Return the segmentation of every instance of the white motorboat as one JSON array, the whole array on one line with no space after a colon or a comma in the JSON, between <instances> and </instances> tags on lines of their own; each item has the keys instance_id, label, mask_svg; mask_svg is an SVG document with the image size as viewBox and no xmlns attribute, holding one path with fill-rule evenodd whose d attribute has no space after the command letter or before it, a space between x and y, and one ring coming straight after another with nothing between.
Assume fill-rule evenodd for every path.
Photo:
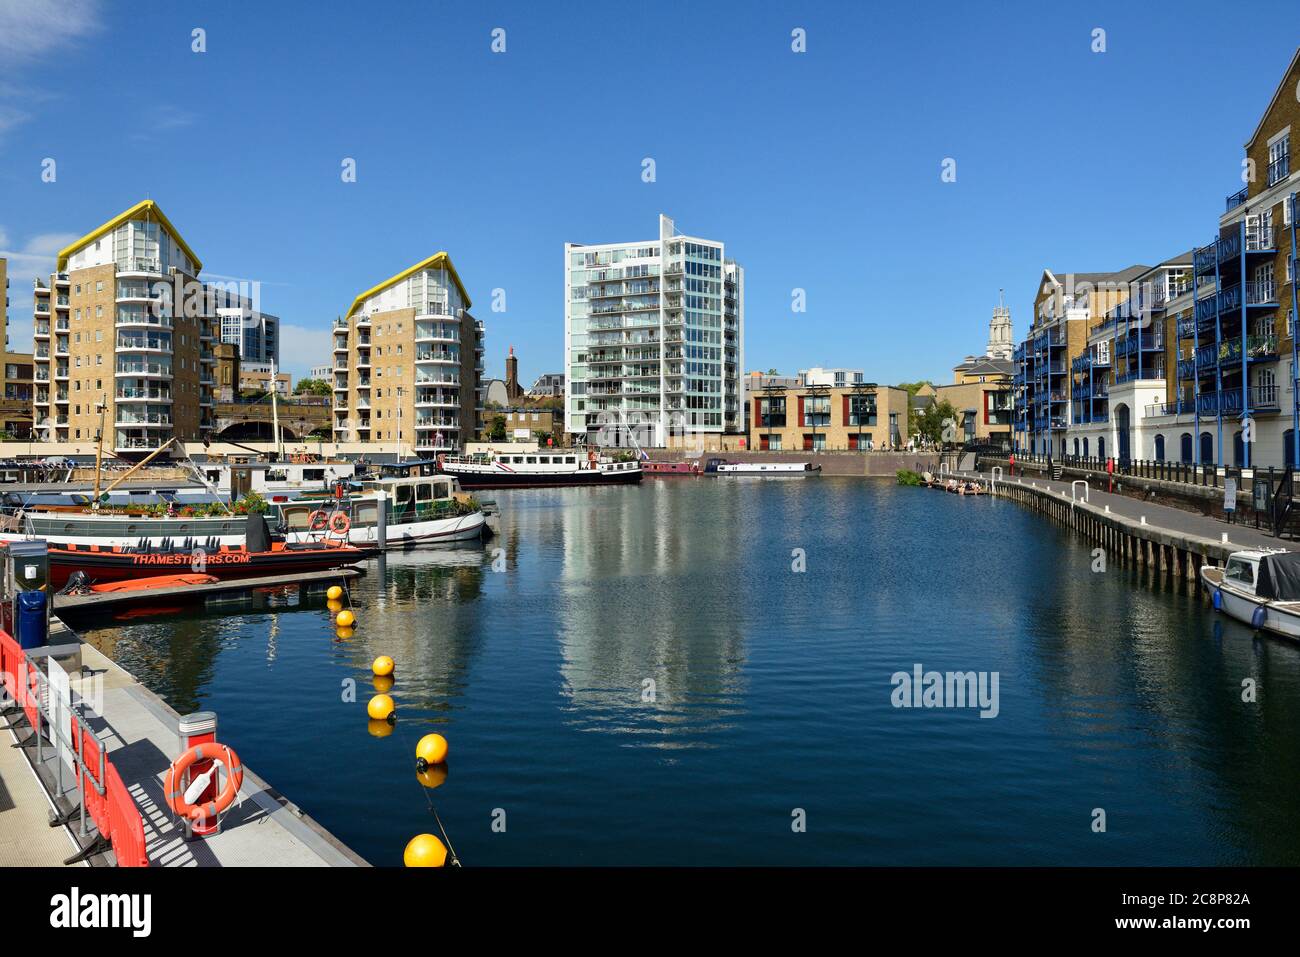
<instances>
[{"instance_id":1,"label":"white motorboat","mask_svg":"<svg viewBox=\"0 0 1300 957\"><path fill-rule=\"evenodd\" d=\"M1294 639L1300 639L1300 552L1261 550L1246 550L1232 553L1224 567L1202 566L1200 573L1202 582L1210 592L1214 607L1231 617L1256 628Z\"/></svg>"}]
</instances>

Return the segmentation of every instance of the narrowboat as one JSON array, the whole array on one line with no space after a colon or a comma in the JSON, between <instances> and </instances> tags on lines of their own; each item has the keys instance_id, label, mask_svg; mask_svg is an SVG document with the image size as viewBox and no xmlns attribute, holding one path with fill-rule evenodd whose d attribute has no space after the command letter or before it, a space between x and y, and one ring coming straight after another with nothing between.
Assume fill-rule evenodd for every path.
<instances>
[{"instance_id":1,"label":"narrowboat","mask_svg":"<svg viewBox=\"0 0 1300 957\"><path fill-rule=\"evenodd\" d=\"M820 475L822 466L809 463L756 462L731 462L718 458L710 458L706 464L702 474L721 477L745 477L802 478Z\"/></svg>"}]
</instances>

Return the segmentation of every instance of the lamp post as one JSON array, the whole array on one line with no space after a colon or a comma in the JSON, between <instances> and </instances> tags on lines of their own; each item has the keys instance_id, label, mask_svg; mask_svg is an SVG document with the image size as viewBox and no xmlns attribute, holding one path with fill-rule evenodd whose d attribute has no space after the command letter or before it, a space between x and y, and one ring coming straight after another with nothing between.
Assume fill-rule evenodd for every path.
<instances>
[{"instance_id":1,"label":"lamp post","mask_svg":"<svg viewBox=\"0 0 1300 957\"><path fill-rule=\"evenodd\" d=\"M808 394L808 398L813 399L824 397L829 397L831 389L829 385L810 385L805 387ZM812 438L813 451L816 451L817 426L816 413L808 413L811 417L813 433Z\"/></svg>"},{"instance_id":2,"label":"lamp post","mask_svg":"<svg viewBox=\"0 0 1300 957\"><path fill-rule=\"evenodd\" d=\"M868 396L875 396L878 388L877 383L856 382L852 385L851 410L857 421L857 451L863 451L862 444L862 413L860 409L853 409L853 406L858 405L860 400L864 399Z\"/></svg>"}]
</instances>

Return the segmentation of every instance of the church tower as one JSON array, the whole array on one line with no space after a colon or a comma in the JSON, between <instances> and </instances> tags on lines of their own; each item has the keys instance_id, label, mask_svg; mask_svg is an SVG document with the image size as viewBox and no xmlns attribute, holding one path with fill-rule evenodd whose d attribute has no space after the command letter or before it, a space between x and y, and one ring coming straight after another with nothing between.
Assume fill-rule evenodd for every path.
<instances>
[{"instance_id":1,"label":"church tower","mask_svg":"<svg viewBox=\"0 0 1300 957\"><path fill-rule=\"evenodd\" d=\"M994 309L992 318L989 325L989 335L986 353L989 357L1010 360L1013 354L1012 327L1009 307L1005 306L1003 299L1003 290L999 291L999 305Z\"/></svg>"}]
</instances>

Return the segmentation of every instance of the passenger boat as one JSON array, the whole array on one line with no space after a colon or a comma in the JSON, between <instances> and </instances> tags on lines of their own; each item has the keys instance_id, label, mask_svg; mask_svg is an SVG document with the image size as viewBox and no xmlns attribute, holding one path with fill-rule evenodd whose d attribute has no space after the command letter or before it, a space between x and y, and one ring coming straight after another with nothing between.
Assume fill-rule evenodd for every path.
<instances>
[{"instance_id":1,"label":"passenger boat","mask_svg":"<svg viewBox=\"0 0 1300 957\"><path fill-rule=\"evenodd\" d=\"M119 581L156 576L185 569L219 578L248 578L331 569L365 559L377 553L375 548L361 548L338 541L322 540L298 543L272 540L262 516L247 516L247 545L222 546L209 550L201 546L143 547L129 548L101 545L48 548L51 587L62 588L73 574L80 571L93 583Z\"/></svg>"},{"instance_id":2,"label":"passenger boat","mask_svg":"<svg viewBox=\"0 0 1300 957\"><path fill-rule=\"evenodd\" d=\"M1214 607L1231 617L1259 629L1294 639L1300 639L1300 552L1260 550L1246 550L1232 553L1224 567L1203 566L1200 571L1202 582L1210 591Z\"/></svg>"},{"instance_id":3,"label":"passenger boat","mask_svg":"<svg viewBox=\"0 0 1300 957\"><path fill-rule=\"evenodd\" d=\"M779 478L783 477L798 478L820 475L822 466L809 463L750 462L731 462L718 458L710 458L706 464L702 474L718 476L754 476Z\"/></svg>"},{"instance_id":4,"label":"passenger boat","mask_svg":"<svg viewBox=\"0 0 1300 957\"><path fill-rule=\"evenodd\" d=\"M379 490L386 491L386 545L399 547L478 539L484 534L485 520L482 508L460 490L456 480L448 476L422 476L415 479L379 480L362 483L359 493L270 503L266 516L270 525L292 543L304 543L323 536L330 528L333 512L343 512L347 522L338 519L331 536L358 546L377 545ZM0 541L42 538L53 547L103 547L125 549L161 549L187 551L200 547L210 550L245 545L246 515L191 516L181 507L172 514L154 514L156 510L128 509L118 511L37 507L19 508L0 517ZM313 530L311 516L323 511L324 524Z\"/></svg>"},{"instance_id":5,"label":"passenger boat","mask_svg":"<svg viewBox=\"0 0 1300 957\"><path fill-rule=\"evenodd\" d=\"M559 450L505 453L470 456L442 456L438 461L440 470L457 478L465 489L499 489L578 486L603 486L635 483L641 481L643 473L641 465L637 460L616 460L598 454L594 448L585 453L575 450Z\"/></svg>"},{"instance_id":6,"label":"passenger boat","mask_svg":"<svg viewBox=\"0 0 1300 957\"><path fill-rule=\"evenodd\" d=\"M697 463L689 462L670 462L644 461L641 466L646 476L698 476L703 472Z\"/></svg>"}]
</instances>

